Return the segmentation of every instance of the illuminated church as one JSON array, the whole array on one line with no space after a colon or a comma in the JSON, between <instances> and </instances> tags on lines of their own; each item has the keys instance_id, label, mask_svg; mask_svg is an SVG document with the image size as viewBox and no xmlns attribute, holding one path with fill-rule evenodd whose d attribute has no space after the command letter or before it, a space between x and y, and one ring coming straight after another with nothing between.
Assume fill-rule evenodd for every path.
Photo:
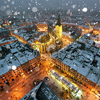
<instances>
[{"instance_id":1,"label":"illuminated church","mask_svg":"<svg viewBox=\"0 0 100 100\"><path fill-rule=\"evenodd\" d=\"M40 53L45 53L50 51L51 50L57 50L61 49L63 43L62 42L62 26L60 16L59 14L58 18L55 28L56 29L52 32L47 31L49 32L47 33L46 33L40 36L39 38L35 43Z\"/></svg>"}]
</instances>

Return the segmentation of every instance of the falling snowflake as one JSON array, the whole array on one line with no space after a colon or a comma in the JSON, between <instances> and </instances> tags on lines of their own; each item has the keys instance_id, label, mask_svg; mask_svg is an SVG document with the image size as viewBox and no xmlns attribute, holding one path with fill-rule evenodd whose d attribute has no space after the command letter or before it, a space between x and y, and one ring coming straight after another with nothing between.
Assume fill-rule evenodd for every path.
<instances>
[{"instance_id":1,"label":"falling snowflake","mask_svg":"<svg viewBox=\"0 0 100 100\"><path fill-rule=\"evenodd\" d=\"M7 5L7 8L9 8L9 5Z\"/></svg>"},{"instance_id":2,"label":"falling snowflake","mask_svg":"<svg viewBox=\"0 0 100 100\"><path fill-rule=\"evenodd\" d=\"M91 9L90 12L94 11L94 9Z\"/></svg>"},{"instance_id":3,"label":"falling snowflake","mask_svg":"<svg viewBox=\"0 0 100 100\"><path fill-rule=\"evenodd\" d=\"M23 11L23 14L25 14L25 11Z\"/></svg>"},{"instance_id":4,"label":"falling snowflake","mask_svg":"<svg viewBox=\"0 0 100 100\"><path fill-rule=\"evenodd\" d=\"M11 66L8 66L8 69L11 70Z\"/></svg>"},{"instance_id":5,"label":"falling snowflake","mask_svg":"<svg viewBox=\"0 0 100 100\"><path fill-rule=\"evenodd\" d=\"M35 16L34 18L36 19L38 17Z\"/></svg>"},{"instance_id":6,"label":"falling snowflake","mask_svg":"<svg viewBox=\"0 0 100 100\"><path fill-rule=\"evenodd\" d=\"M7 1L10 2L10 0Z\"/></svg>"},{"instance_id":7,"label":"falling snowflake","mask_svg":"<svg viewBox=\"0 0 100 100\"><path fill-rule=\"evenodd\" d=\"M95 2L95 7L97 5Z\"/></svg>"},{"instance_id":8,"label":"falling snowflake","mask_svg":"<svg viewBox=\"0 0 100 100\"><path fill-rule=\"evenodd\" d=\"M70 8L67 12L67 14L70 14Z\"/></svg>"},{"instance_id":9,"label":"falling snowflake","mask_svg":"<svg viewBox=\"0 0 100 100\"><path fill-rule=\"evenodd\" d=\"M11 21L8 22L11 23Z\"/></svg>"},{"instance_id":10,"label":"falling snowflake","mask_svg":"<svg viewBox=\"0 0 100 100\"><path fill-rule=\"evenodd\" d=\"M39 5L41 5L40 2Z\"/></svg>"},{"instance_id":11,"label":"falling snowflake","mask_svg":"<svg viewBox=\"0 0 100 100\"><path fill-rule=\"evenodd\" d=\"M32 10L33 12L37 12L37 8L35 7L33 7Z\"/></svg>"},{"instance_id":12,"label":"falling snowflake","mask_svg":"<svg viewBox=\"0 0 100 100\"><path fill-rule=\"evenodd\" d=\"M16 12L19 14L20 14L20 12Z\"/></svg>"},{"instance_id":13,"label":"falling snowflake","mask_svg":"<svg viewBox=\"0 0 100 100\"><path fill-rule=\"evenodd\" d=\"M33 98L36 97L36 93L34 92L32 92L31 95Z\"/></svg>"},{"instance_id":14,"label":"falling snowflake","mask_svg":"<svg viewBox=\"0 0 100 100\"><path fill-rule=\"evenodd\" d=\"M85 7L82 9L83 12L87 12L88 9Z\"/></svg>"},{"instance_id":15,"label":"falling snowflake","mask_svg":"<svg viewBox=\"0 0 100 100\"><path fill-rule=\"evenodd\" d=\"M18 34L18 30L14 30L15 35L17 32Z\"/></svg>"},{"instance_id":16,"label":"falling snowflake","mask_svg":"<svg viewBox=\"0 0 100 100\"><path fill-rule=\"evenodd\" d=\"M77 10L80 11L80 9Z\"/></svg>"},{"instance_id":17,"label":"falling snowflake","mask_svg":"<svg viewBox=\"0 0 100 100\"><path fill-rule=\"evenodd\" d=\"M37 4L37 0L35 3Z\"/></svg>"},{"instance_id":18,"label":"falling snowflake","mask_svg":"<svg viewBox=\"0 0 100 100\"><path fill-rule=\"evenodd\" d=\"M8 89L6 92L7 93L9 93Z\"/></svg>"},{"instance_id":19,"label":"falling snowflake","mask_svg":"<svg viewBox=\"0 0 100 100\"><path fill-rule=\"evenodd\" d=\"M12 69L15 70L16 68L15 64L14 66L13 64Z\"/></svg>"},{"instance_id":20,"label":"falling snowflake","mask_svg":"<svg viewBox=\"0 0 100 100\"><path fill-rule=\"evenodd\" d=\"M30 9L30 7L27 8Z\"/></svg>"},{"instance_id":21,"label":"falling snowflake","mask_svg":"<svg viewBox=\"0 0 100 100\"><path fill-rule=\"evenodd\" d=\"M28 5L31 6L30 2Z\"/></svg>"},{"instance_id":22,"label":"falling snowflake","mask_svg":"<svg viewBox=\"0 0 100 100\"><path fill-rule=\"evenodd\" d=\"M65 4L68 5L68 3Z\"/></svg>"},{"instance_id":23,"label":"falling snowflake","mask_svg":"<svg viewBox=\"0 0 100 100\"><path fill-rule=\"evenodd\" d=\"M6 10L6 6L1 6L0 9L1 11L5 11Z\"/></svg>"},{"instance_id":24,"label":"falling snowflake","mask_svg":"<svg viewBox=\"0 0 100 100\"><path fill-rule=\"evenodd\" d=\"M14 3L16 2L12 1L12 5L16 4Z\"/></svg>"},{"instance_id":25,"label":"falling snowflake","mask_svg":"<svg viewBox=\"0 0 100 100\"><path fill-rule=\"evenodd\" d=\"M19 12L15 12L14 15L17 15L18 13Z\"/></svg>"},{"instance_id":26,"label":"falling snowflake","mask_svg":"<svg viewBox=\"0 0 100 100\"><path fill-rule=\"evenodd\" d=\"M8 97L8 100L10 100L12 98Z\"/></svg>"},{"instance_id":27,"label":"falling snowflake","mask_svg":"<svg viewBox=\"0 0 100 100\"><path fill-rule=\"evenodd\" d=\"M16 9L16 7L13 8Z\"/></svg>"},{"instance_id":28,"label":"falling snowflake","mask_svg":"<svg viewBox=\"0 0 100 100\"><path fill-rule=\"evenodd\" d=\"M7 10L6 13L8 15L12 15L12 14L11 10Z\"/></svg>"},{"instance_id":29,"label":"falling snowflake","mask_svg":"<svg viewBox=\"0 0 100 100\"><path fill-rule=\"evenodd\" d=\"M10 46L8 45L5 47L8 49L10 49Z\"/></svg>"},{"instance_id":30,"label":"falling snowflake","mask_svg":"<svg viewBox=\"0 0 100 100\"><path fill-rule=\"evenodd\" d=\"M72 5L73 10L76 6L77 5Z\"/></svg>"}]
</instances>

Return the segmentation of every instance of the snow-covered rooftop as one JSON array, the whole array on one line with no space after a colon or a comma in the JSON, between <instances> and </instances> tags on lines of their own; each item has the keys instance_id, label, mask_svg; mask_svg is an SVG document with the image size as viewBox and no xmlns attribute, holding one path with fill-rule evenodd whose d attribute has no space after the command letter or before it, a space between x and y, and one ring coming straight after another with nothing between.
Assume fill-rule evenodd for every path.
<instances>
[{"instance_id":1,"label":"snow-covered rooftop","mask_svg":"<svg viewBox=\"0 0 100 100\"><path fill-rule=\"evenodd\" d=\"M9 71L9 68L6 61L4 60L6 59L2 59L1 61L0 59L0 76L4 74Z\"/></svg>"},{"instance_id":2,"label":"snow-covered rooftop","mask_svg":"<svg viewBox=\"0 0 100 100\"><path fill-rule=\"evenodd\" d=\"M100 85L100 79L99 79L97 84Z\"/></svg>"},{"instance_id":3,"label":"snow-covered rooftop","mask_svg":"<svg viewBox=\"0 0 100 100\"><path fill-rule=\"evenodd\" d=\"M90 41L90 36L92 35L85 34L80 38L79 37L78 41L75 41L77 42L70 44L72 45L67 46L64 48L60 50L52 55L50 56L53 58L59 60L66 65L75 70L79 73L83 75L92 81L96 83L97 83L97 82L99 79L98 75L99 77L100 75L100 58L99 53L100 49L97 47L93 45L93 42L95 41L91 40ZM90 48L86 48L86 45L87 43Z\"/></svg>"},{"instance_id":4,"label":"snow-covered rooftop","mask_svg":"<svg viewBox=\"0 0 100 100\"><path fill-rule=\"evenodd\" d=\"M10 65L11 69L14 64L17 68L18 67L20 66L20 64L16 57L10 54L9 53L9 58L7 54L6 59L8 65L9 67Z\"/></svg>"},{"instance_id":5,"label":"snow-covered rooftop","mask_svg":"<svg viewBox=\"0 0 100 100\"><path fill-rule=\"evenodd\" d=\"M35 50L34 50L30 47L29 49L28 46L18 41L16 41L10 44L5 45L2 47L6 47L4 48L11 51L8 52L7 50L8 54L4 55L1 56L4 56L2 59L0 55L0 75L2 75L9 71L11 69L12 71L12 66L14 66L19 67L20 65L25 63L32 59L37 58L35 57L39 56L39 52ZM2 52L6 52L4 51L3 51L1 47L0 48L1 48L0 51Z\"/></svg>"},{"instance_id":6,"label":"snow-covered rooftop","mask_svg":"<svg viewBox=\"0 0 100 100\"><path fill-rule=\"evenodd\" d=\"M89 65L83 64L81 64L78 70L77 71L77 72L83 74L81 75L87 76L90 70L91 65L87 64Z\"/></svg>"},{"instance_id":7,"label":"snow-covered rooftop","mask_svg":"<svg viewBox=\"0 0 100 100\"><path fill-rule=\"evenodd\" d=\"M63 64L64 62L64 64L69 66L71 62L71 60L66 58L62 61Z\"/></svg>"},{"instance_id":8,"label":"snow-covered rooftop","mask_svg":"<svg viewBox=\"0 0 100 100\"><path fill-rule=\"evenodd\" d=\"M30 60L35 58L33 53L28 51L25 51L24 53L27 59Z\"/></svg>"},{"instance_id":9,"label":"snow-covered rooftop","mask_svg":"<svg viewBox=\"0 0 100 100\"><path fill-rule=\"evenodd\" d=\"M74 70L78 70L78 69L81 65L81 63L79 61L75 60L74 59L70 65L69 64L70 68L73 68Z\"/></svg>"},{"instance_id":10,"label":"snow-covered rooftop","mask_svg":"<svg viewBox=\"0 0 100 100\"><path fill-rule=\"evenodd\" d=\"M88 74L87 78L95 83L99 82L98 81L99 75L94 74L91 70L89 74Z\"/></svg>"},{"instance_id":11,"label":"snow-covered rooftop","mask_svg":"<svg viewBox=\"0 0 100 100\"><path fill-rule=\"evenodd\" d=\"M12 41L13 41L18 39L12 36L8 38L6 38L0 39L0 44Z\"/></svg>"}]
</instances>

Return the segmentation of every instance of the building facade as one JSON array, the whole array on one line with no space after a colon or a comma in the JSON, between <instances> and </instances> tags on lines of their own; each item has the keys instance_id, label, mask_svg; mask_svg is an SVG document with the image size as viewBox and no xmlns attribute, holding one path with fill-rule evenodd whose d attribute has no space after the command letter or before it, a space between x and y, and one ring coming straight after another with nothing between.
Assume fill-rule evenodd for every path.
<instances>
[{"instance_id":1,"label":"building facade","mask_svg":"<svg viewBox=\"0 0 100 100\"><path fill-rule=\"evenodd\" d=\"M55 31L51 32L49 32L40 36L38 42L37 44L36 42L36 44L38 48L40 53L44 53L47 52L47 49L50 44L54 44L55 46L59 46L57 45L56 45L56 41L63 41L62 40L62 27L60 18L60 14L58 17L57 23L55 27ZM60 46L61 48L62 46L62 42ZM37 27L38 27L38 26L37 25ZM59 43L60 43L61 42L59 42Z\"/></svg>"},{"instance_id":2,"label":"building facade","mask_svg":"<svg viewBox=\"0 0 100 100\"><path fill-rule=\"evenodd\" d=\"M13 42L13 43L2 46L1 45L0 54L1 54L0 57L0 88L1 90L4 89L5 86L10 85L10 83L17 79L17 78L22 76L23 78L23 74L24 74L30 71L33 71L35 68L36 67L40 64L40 53L36 50L32 49L29 45L26 45L18 41L17 41ZM6 48L8 49L5 49ZM4 51L5 50L7 51Z\"/></svg>"},{"instance_id":3,"label":"building facade","mask_svg":"<svg viewBox=\"0 0 100 100\"><path fill-rule=\"evenodd\" d=\"M100 89L97 87L100 87L100 65L99 67L100 62L100 58L99 54L100 48L97 47L93 45L94 43L94 41L90 40L90 38L88 34L83 34L85 35L81 37L77 42L73 43L65 48L62 49L55 53L51 56L51 60L55 65L58 68L62 71L66 73L69 78L70 76L73 80L74 81L78 82L78 83L82 84L88 88L92 91L93 91L98 95L100 96Z\"/></svg>"}]
</instances>

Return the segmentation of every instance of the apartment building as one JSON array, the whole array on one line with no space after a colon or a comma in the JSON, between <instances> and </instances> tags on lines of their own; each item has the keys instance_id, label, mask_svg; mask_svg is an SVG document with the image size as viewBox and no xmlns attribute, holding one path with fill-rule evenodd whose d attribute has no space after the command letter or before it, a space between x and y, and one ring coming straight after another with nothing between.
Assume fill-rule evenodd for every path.
<instances>
[{"instance_id":1,"label":"apartment building","mask_svg":"<svg viewBox=\"0 0 100 100\"><path fill-rule=\"evenodd\" d=\"M70 45L69 45L62 49L52 55L51 56L51 60L55 65L58 68L62 71L64 72L75 81L80 83L87 87L88 88L92 91L95 91L96 94L100 95L100 88L97 87L100 87L100 48L99 48L94 45L94 41L90 39L91 35L89 34L85 34L75 42Z\"/></svg>"},{"instance_id":2,"label":"apartment building","mask_svg":"<svg viewBox=\"0 0 100 100\"><path fill-rule=\"evenodd\" d=\"M4 45L0 47L0 89L3 89L5 86L10 85L11 82L14 81L14 80L22 75L22 73L26 73L30 71L31 69L31 71L34 70L35 66L36 68L40 62L40 53L37 51L31 48L31 46L27 45L24 44L18 41L16 41L10 44Z\"/></svg>"}]
</instances>

